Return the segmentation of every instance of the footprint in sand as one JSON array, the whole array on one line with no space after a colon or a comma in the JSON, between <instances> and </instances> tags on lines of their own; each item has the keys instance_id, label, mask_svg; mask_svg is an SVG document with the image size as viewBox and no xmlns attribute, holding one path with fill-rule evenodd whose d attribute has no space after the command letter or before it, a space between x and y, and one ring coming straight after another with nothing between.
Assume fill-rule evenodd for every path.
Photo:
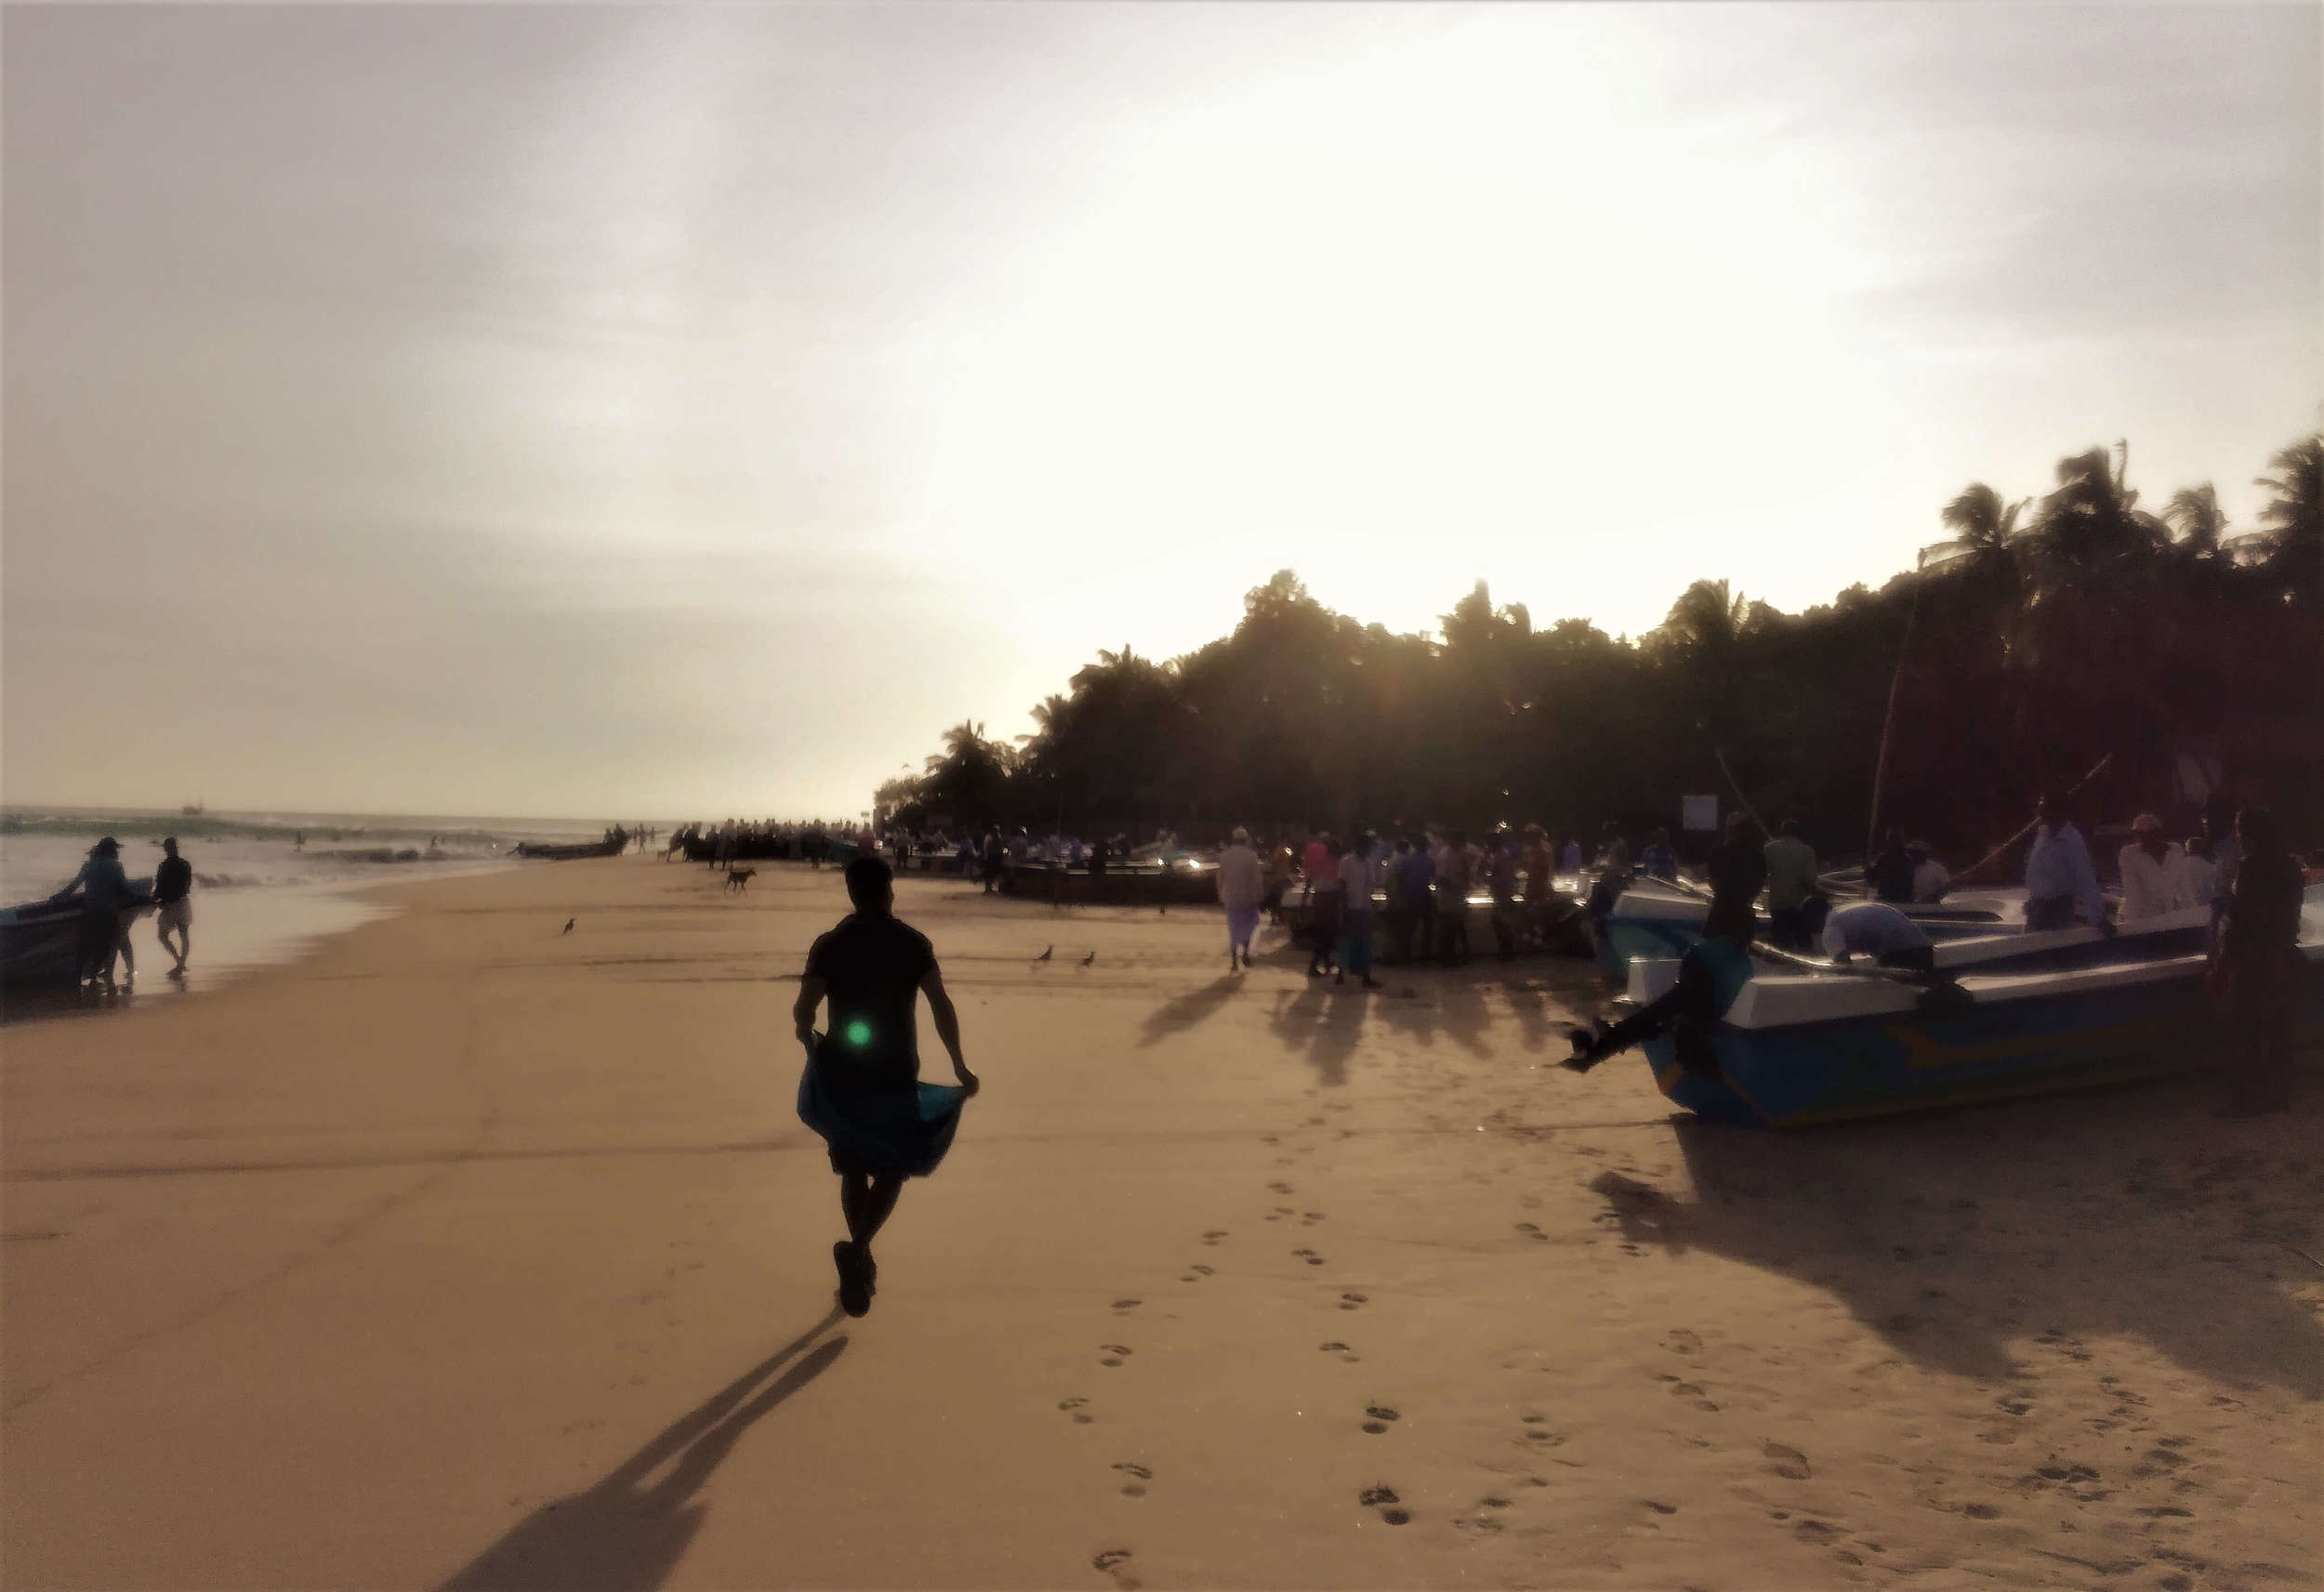
<instances>
[{"instance_id":1,"label":"footprint in sand","mask_svg":"<svg viewBox=\"0 0 2324 1592\"><path fill-rule=\"evenodd\" d=\"M1107 1367L1120 1366L1132 1352L1129 1347L1111 1344L1100 1346L1103 1355L1099 1363Z\"/></svg>"},{"instance_id":2,"label":"footprint in sand","mask_svg":"<svg viewBox=\"0 0 2324 1592\"><path fill-rule=\"evenodd\" d=\"M1319 1350L1326 1352L1337 1353L1345 1363L1358 1363L1361 1358L1354 1354L1348 1345L1335 1340L1319 1345Z\"/></svg>"},{"instance_id":3,"label":"footprint in sand","mask_svg":"<svg viewBox=\"0 0 2324 1592\"><path fill-rule=\"evenodd\" d=\"M1122 1312L1137 1308L1142 1301L1137 1298L1121 1298L1113 1302L1112 1309L1117 1312Z\"/></svg>"},{"instance_id":4,"label":"footprint in sand","mask_svg":"<svg viewBox=\"0 0 2324 1592\"><path fill-rule=\"evenodd\" d=\"M1672 1330L1668 1340L1669 1346L1675 1351L1683 1355L1690 1356L1701 1353L1703 1345L1700 1335L1689 1329L1681 1328Z\"/></svg>"},{"instance_id":5,"label":"footprint in sand","mask_svg":"<svg viewBox=\"0 0 2324 1592\"><path fill-rule=\"evenodd\" d=\"M1228 1230L1211 1230L1202 1234L1202 1242L1207 1245L1215 1245L1230 1236Z\"/></svg>"},{"instance_id":6,"label":"footprint in sand","mask_svg":"<svg viewBox=\"0 0 2324 1592\"><path fill-rule=\"evenodd\" d=\"M1214 1269L1207 1265L1198 1263L1191 1267L1191 1270L1198 1275L1206 1277L1215 1275Z\"/></svg>"},{"instance_id":7,"label":"footprint in sand","mask_svg":"<svg viewBox=\"0 0 2324 1592\"><path fill-rule=\"evenodd\" d=\"M1763 1456L1770 1462L1770 1467L1776 1475L1791 1480L1808 1480L1813 1472L1806 1456L1802 1453L1787 1445L1769 1441L1763 1444Z\"/></svg>"},{"instance_id":8,"label":"footprint in sand","mask_svg":"<svg viewBox=\"0 0 2324 1592\"><path fill-rule=\"evenodd\" d=\"M1142 1585L1129 1571L1128 1567L1132 1558L1130 1551L1124 1548L1115 1548L1101 1551L1094 1556L1091 1564L1094 1569L1112 1577L1116 1585L1126 1592L1132 1592Z\"/></svg>"},{"instance_id":9,"label":"footprint in sand","mask_svg":"<svg viewBox=\"0 0 2324 1592\"><path fill-rule=\"evenodd\" d=\"M1368 1296L1363 1294L1351 1292L1342 1294L1340 1297L1340 1308L1344 1310L1353 1310L1360 1309L1368 1302Z\"/></svg>"},{"instance_id":10,"label":"footprint in sand","mask_svg":"<svg viewBox=\"0 0 2324 1592\"><path fill-rule=\"evenodd\" d=\"M1325 1125L1327 1120L1319 1114L1307 1118L1307 1125Z\"/></svg>"},{"instance_id":11,"label":"footprint in sand","mask_svg":"<svg viewBox=\"0 0 2324 1592\"><path fill-rule=\"evenodd\" d=\"M1302 1259L1311 1266L1319 1266L1326 1263L1325 1258L1312 1250L1301 1248L1293 1251L1294 1256Z\"/></svg>"},{"instance_id":12,"label":"footprint in sand","mask_svg":"<svg viewBox=\"0 0 2324 1592\"><path fill-rule=\"evenodd\" d=\"M1085 1397L1068 1397L1056 1406L1062 1412L1068 1413L1075 1424L1091 1424L1093 1416L1085 1409L1089 1401Z\"/></svg>"},{"instance_id":13,"label":"footprint in sand","mask_svg":"<svg viewBox=\"0 0 2324 1592\"><path fill-rule=\"evenodd\" d=\"M1293 1187L1287 1182L1279 1181L1274 1181L1267 1185L1269 1191L1280 1195L1287 1195L1294 1191Z\"/></svg>"},{"instance_id":14,"label":"footprint in sand","mask_svg":"<svg viewBox=\"0 0 2324 1592\"><path fill-rule=\"evenodd\" d=\"M1398 1506L1400 1500L1398 1493L1391 1487L1380 1485L1365 1489L1359 1495L1359 1502L1366 1506L1380 1508L1382 1520L1391 1524L1400 1525L1408 1522L1411 1517L1407 1511Z\"/></svg>"},{"instance_id":15,"label":"footprint in sand","mask_svg":"<svg viewBox=\"0 0 2324 1592\"><path fill-rule=\"evenodd\" d=\"M1152 1479L1153 1473L1150 1468L1134 1463L1117 1461L1111 1467L1129 1479L1120 1490L1124 1496L1140 1497L1145 1495L1148 1489L1142 1484Z\"/></svg>"},{"instance_id":16,"label":"footprint in sand","mask_svg":"<svg viewBox=\"0 0 2324 1592\"><path fill-rule=\"evenodd\" d=\"M1325 1213L1311 1211L1302 1213L1301 1226L1313 1226L1327 1219Z\"/></svg>"},{"instance_id":17,"label":"footprint in sand","mask_svg":"<svg viewBox=\"0 0 2324 1592\"><path fill-rule=\"evenodd\" d=\"M1366 1414L1369 1417L1363 1425L1362 1429L1368 1434L1379 1435L1388 1431L1388 1424L1399 1420L1399 1412L1392 1408L1380 1405L1367 1406Z\"/></svg>"}]
</instances>

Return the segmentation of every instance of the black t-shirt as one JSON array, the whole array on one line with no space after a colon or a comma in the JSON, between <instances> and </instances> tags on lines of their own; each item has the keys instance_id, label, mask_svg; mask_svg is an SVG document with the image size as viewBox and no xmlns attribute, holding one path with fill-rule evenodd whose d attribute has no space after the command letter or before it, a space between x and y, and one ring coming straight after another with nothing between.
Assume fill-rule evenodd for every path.
<instances>
[{"instance_id":1,"label":"black t-shirt","mask_svg":"<svg viewBox=\"0 0 2324 1592\"><path fill-rule=\"evenodd\" d=\"M192 878L190 862L181 857L167 857L158 865L154 877L154 901L159 904L169 904L183 899L189 894Z\"/></svg>"},{"instance_id":2,"label":"black t-shirt","mask_svg":"<svg viewBox=\"0 0 2324 1592\"><path fill-rule=\"evenodd\" d=\"M918 1077L916 1006L918 986L937 966L930 940L891 915L852 915L812 944L805 972L825 983L829 1002L829 1027L820 1054L830 1084L843 1091L911 1087Z\"/></svg>"}]
</instances>

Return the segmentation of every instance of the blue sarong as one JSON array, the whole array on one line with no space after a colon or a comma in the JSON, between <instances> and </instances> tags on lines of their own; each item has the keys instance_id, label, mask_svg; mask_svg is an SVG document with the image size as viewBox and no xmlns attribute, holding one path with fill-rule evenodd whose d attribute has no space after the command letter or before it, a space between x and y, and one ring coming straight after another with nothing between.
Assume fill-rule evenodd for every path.
<instances>
[{"instance_id":1,"label":"blue sarong","mask_svg":"<svg viewBox=\"0 0 2324 1592\"><path fill-rule=\"evenodd\" d=\"M802 1071L796 1105L800 1119L826 1141L835 1172L860 1171L877 1176L924 1177L935 1170L953 1142L967 1091L959 1086L919 1083L905 1087L858 1092L830 1089L824 1066L812 1058Z\"/></svg>"}]
</instances>

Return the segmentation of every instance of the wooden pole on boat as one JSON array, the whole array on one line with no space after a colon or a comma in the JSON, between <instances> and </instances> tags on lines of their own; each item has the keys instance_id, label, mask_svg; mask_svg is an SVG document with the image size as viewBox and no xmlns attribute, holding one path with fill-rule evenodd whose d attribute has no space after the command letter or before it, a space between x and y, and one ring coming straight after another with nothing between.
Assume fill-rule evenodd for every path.
<instances>
[{"instance_id":1,"label":"wooden pole on boat","mask_svg":"<svg viewBox=\"0 0 2324 1592\"><path fill-rule=\"evenodd\" d=\"M1763 833L1772 839L1775 835L1752 805L1724 757L1723 749L1713 744L1714 757L1723 773L1726 778L1743 809Z\"/></svg>"},{"instance_id":2,"label":"wooden pole on boat","mask_svg":"<svg viewBox=\"0 0 2324 1592\"><path fill-rule=\"evenodd\" d=\"M1864 893L1868 898L1875 892L1872 864L1878 845L1880 812L1886 764L1897 700L1921 598L1922 559L1917 558L1912 599L1898 657L1891 680L1872 787L1864 875Z\"/></svg>"},{"instance_id":3,"label":"wooden pole on boat","mask_svg":"<svg viewBox=\"0 0 2324 1592\"><path fill-rule=\"evenodd\" d=\"M2040 820L2036 818L1953 878L1956 884L1972 876L2002 855L2038 826ZM2111 764L2111 753L2101 758L2067 794L2070 796L2076 795L2094 780Z\"/></svg>"}]
</instances>

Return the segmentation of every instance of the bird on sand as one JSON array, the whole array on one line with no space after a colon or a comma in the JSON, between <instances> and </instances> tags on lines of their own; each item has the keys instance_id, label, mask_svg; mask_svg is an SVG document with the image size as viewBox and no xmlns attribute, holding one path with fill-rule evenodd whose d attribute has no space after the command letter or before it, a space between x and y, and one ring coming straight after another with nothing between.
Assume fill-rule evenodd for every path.
<instances>
[{"instance_id":1,"label":"bird on sand","mask_svg":"<svg viewBox=\"0 0 2324 1592\"><path fill-rule=\"evenodd\" d=\"M574 928L577 918L569 918L561 932L569 935Z\"/></svg>"},{"instance_id":2,"label":"bird on sand","mask_svg":"<svg viewBox=\"0 0 2324 1592\"><path fill-rule=\"evenodd\" d=\"M1097 953L1093 949L1089 954L1079 965L1083 967L1088 967L1093 965L1097 959Z\"/></svg>"},{"instance_id":3,"label":"bird on sand","mask_svg":"<svg viewBox=\"0 0 2324 1592\"><path fill-rule=\"evenodd\" d=\"M1051 959L1054 948L1052 944L1044 950L1035 960L1044 962Z\"/></svg>"}]
</instances>

